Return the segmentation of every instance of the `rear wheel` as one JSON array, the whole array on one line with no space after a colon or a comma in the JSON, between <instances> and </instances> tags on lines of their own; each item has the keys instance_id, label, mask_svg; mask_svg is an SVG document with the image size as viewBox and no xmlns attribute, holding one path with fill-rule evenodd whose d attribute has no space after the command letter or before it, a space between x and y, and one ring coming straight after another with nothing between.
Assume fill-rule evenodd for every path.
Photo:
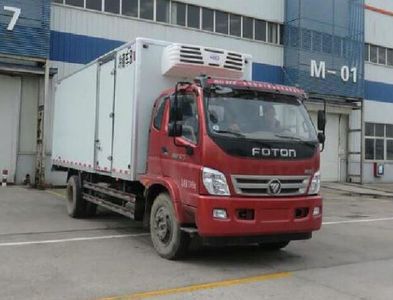
<instances>
[{"instance_id":1,"label":"rear wheel","mask_svg":"<svg viewBox=\"0 0 393 300\"><path fill-rule=\"evenodd\" d=\"M74 175L69 178L67 186L66 200L68 215L74 218L81 218L86 217L86 202L83 198L82 196L81 181L79 176L75 175Z\"/></svg>"},{"instance_id":2,"label":"rear wheel","mask_svg":"<svg viewBox=\"0 0 393 300\"><path fill-rule=\"evenodd\" d=\"M154 247L160 256L167 259L173 260L181 258L186 254L190 240L190 237L185 233L181 231L180 226L176 219L174 207L172 201L167 193L160 193L154 201L151 211L150 218L150 229L151 237Z\"/></svg>"},{"instance_id":3,"label":"rear wheel","mask_svg":"<svg viewBox=\"0 0 393 300\"><path fill-rule=\"evenodd\" d=\"M272 251L276 251L286 247L290 242L291 241L281 241L283 242L267 243L260 243L259 245L263 250Z\"/></svg>"}]
</instances>

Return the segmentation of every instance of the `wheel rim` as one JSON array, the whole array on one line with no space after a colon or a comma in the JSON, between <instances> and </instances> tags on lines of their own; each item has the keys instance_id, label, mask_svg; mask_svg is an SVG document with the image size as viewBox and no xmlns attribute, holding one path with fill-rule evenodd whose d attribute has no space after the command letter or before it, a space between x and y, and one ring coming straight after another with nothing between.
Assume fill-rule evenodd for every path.
<instances>
[{"instance_id":1,"label":"wheel rim","mask_svg":"<svg viewBox=\"0 0 393 300\"><path fill-rule=\"evenodd\" d=\"M157 238L161 243L166 245L170 242L172 235L172 231L173 233L171 218L169 210L165 207L160 207L155 214L153 223L154 233Z\"/></svg>"}]
</instances>

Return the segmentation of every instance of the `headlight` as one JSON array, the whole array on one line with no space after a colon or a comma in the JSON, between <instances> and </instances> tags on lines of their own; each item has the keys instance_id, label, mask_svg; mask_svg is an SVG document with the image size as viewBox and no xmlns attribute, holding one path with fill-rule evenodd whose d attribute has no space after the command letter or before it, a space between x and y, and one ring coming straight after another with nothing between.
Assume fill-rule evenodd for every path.
<instances>
[{"instance_id":1,"label":"headlight","mask_svg":"<svg viewBox=\"0 0 393 300\"><path fill-rule=\"evenodd\" d=\"M309 190L308 194L312 195L314 194L318 194L320 190L320 186L321 180L320 172L319 171L315 173L311 181Z\"/></svg>"},{"instance_id":2,"label":"headlight","mask_svg":"<svg viewBox=\"0 0 393 300\"><path fill-rule=\"evenodd\" d=\"M209 194L214 195L229 196L230 194L228 186L225 175L222 173L216 170L204 167L202 170L202 177L203 183L206 189L209 193Z\"/></svg>"}]
</instances>

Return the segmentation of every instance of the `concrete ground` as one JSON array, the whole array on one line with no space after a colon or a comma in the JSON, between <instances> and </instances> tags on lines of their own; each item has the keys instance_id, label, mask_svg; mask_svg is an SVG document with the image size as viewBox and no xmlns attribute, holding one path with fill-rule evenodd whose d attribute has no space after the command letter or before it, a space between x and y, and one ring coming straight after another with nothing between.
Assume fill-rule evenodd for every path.
<instances>
[{"instance_id":1,"label":"concrete ground","mask_svg":"<svg viewBox=\"0 0 393 300\"><path fill-rule=\"evenodd\" d=\"M66 213L64 199L57 191L44 191L30 190L20 187L0 188L0 299L102 299L110 297L116 299L316 299L391 299L393 294L393 198L386 196L355 195L330 186L323 190L324 200L324 224L322 230L316 233L311 240L294 242L282 251L274 252L265 252L256 247L200 248L192 251L187 260L176 262L168 261L156 256L148 235L139 224L109 213L102 213L93 219L79 220L70 219Z\"/></svg>"}]
</instances>

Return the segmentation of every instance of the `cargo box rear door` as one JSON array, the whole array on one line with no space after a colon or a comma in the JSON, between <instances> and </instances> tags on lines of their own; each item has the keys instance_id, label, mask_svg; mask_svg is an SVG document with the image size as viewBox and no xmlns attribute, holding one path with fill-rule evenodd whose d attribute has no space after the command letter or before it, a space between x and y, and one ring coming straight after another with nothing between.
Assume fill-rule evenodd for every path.
<instances>
[{"instance_id":1,"label":"cargo box rear door","mask_svg":"<svg viewBox=\"0 0 393 300\"><path fill-rule=\"evenodd\" d=\"M115 56L108 58L101 62L98 71L98 92L97 123L96 131L95 164L96 170L103 172L111 172L112 164L112 152L113 132L113 128L115 85Z\"/></svg>"}]
</instances>

